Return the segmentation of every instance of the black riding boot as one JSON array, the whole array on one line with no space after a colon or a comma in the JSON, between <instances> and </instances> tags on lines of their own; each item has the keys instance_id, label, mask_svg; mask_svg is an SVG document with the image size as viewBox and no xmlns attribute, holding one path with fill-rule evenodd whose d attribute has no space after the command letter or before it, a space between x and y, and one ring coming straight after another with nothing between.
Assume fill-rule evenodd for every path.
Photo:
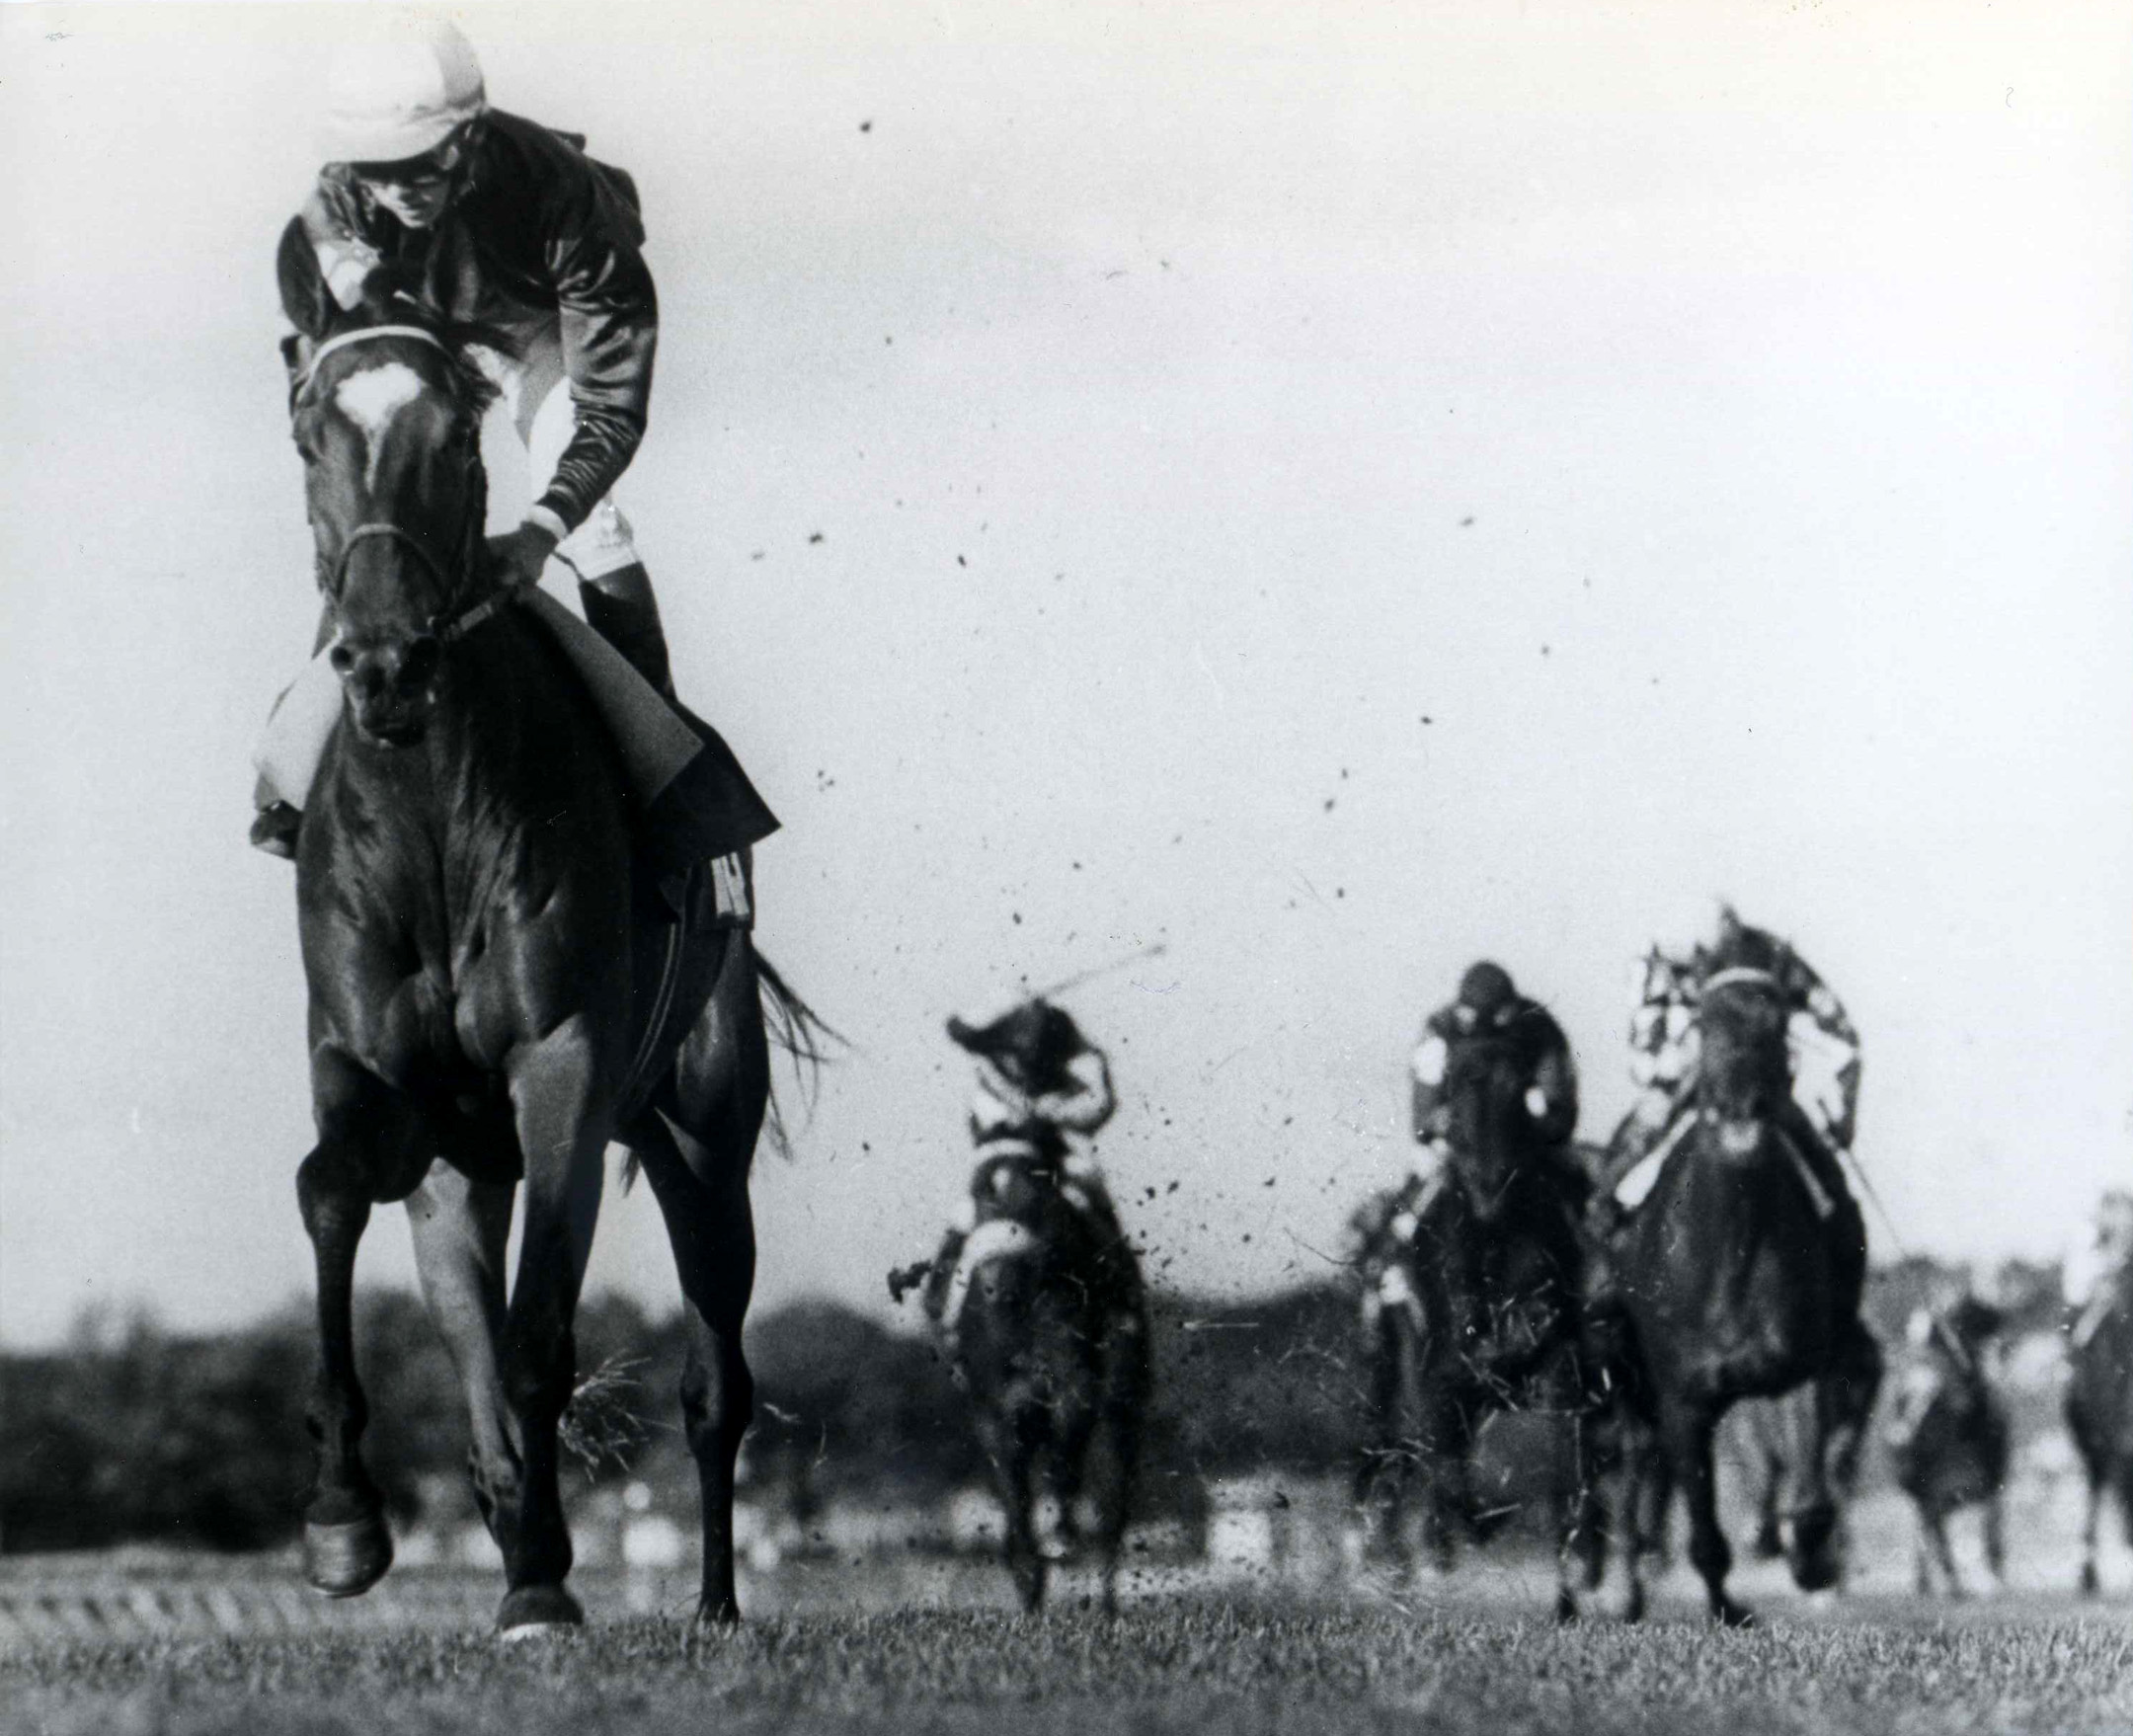
<instances>
[{"instance_id":1,"label":"black riding boot","mask_svg":"<svg viewBox=\"0 0 2133 1736\"><path fill-rule=\"evenodd\" d=\"M581 581L578 591L587 622L614 647L650 684L671 700L674 697L669 653L658 606L645 567L635 563L602 576L597 585Z\"/></svg>"}]
</instances>

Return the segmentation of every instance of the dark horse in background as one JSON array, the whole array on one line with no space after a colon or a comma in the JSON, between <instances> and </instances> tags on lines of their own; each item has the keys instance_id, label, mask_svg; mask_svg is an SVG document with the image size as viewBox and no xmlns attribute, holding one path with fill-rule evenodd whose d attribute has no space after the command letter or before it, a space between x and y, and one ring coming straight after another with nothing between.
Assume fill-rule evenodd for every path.
<instances>
[{"instance_id":1,"label":"dark horse in background","mask_svg":"<svg viewBox=\"0 0 2133 1736\"><path fill-rule=\"evenodd\" d=\"M2003 1495L2010 1462L2011 1425L2007 1409L1988 1373L1985 1357L1989 1341L2005 1319L1998 1309L1968 1297L1949 1309L1919 1315L1911 1355L1902 1369L1883 1433L1896 1482L1913 1501L1919 1524L1915 1560L1915 1588L1922 1598L1940 1588L1952 1600L1966 1595L1945 1531L1950 1516L1969 1506L1980 1508L1986 1567L1996 1590L2005 1577Z\"/></svg>"},{"instance_id":2,"label":"dark horse in background","mask_svg":"<svg viewBox=\"0 0 2133 1736\"><path fill-rule=\"evenodd\" d=\"M2133 1543L2133 1266L2126 1266L2114 1275L2112 1296L2094 1320L2083 1319L2070 1350L2070 1380L2064 1403L2069 1432L2084 1466L2088 1487L2080 1585L2085 1596L2098 1591L2097 1548L2101 1510L2106 1493L2115 1494L2128 1540Z\"/></svg>"},{"instance_id":3,"label":"dark horse in background","mask_svg":"<svg viewBox=\"0 0 2133 1736\"><path fill-rule=\"evenodd\" d=\"M1830 1441L1847 1408L1847 1383L1880 1355L1858 1316L1865 1269L1864 1224L1849 1193L1831 1199L1815 1184L1786 1125L1791 1083L1786 1038L1788 1008L1778 979L1766 968L1723 961L1701 986L1697 1080L1684 1113L1694 1117L1614 1250L1618 1303L1626 1322L1637 1377L1623 1386L1631 1412L1627 1499L1630 1563L1627 1615L1639 1619L1646 1606L1645 1576L1676 1485L1684 1495L1690 1527L1689 1557L1705 1584L1711 1615L1731 1625L1750 1617L1724 1590L1732 1555L1717 1517L1713 1447L1719 1419L1741 1398L1774 1397L1790 1484L1779 1522L1793 1580L1805 1591L1830 1589L1842 1573L1839 1511L1830 1476Z\"/></svg>"},{"instance_id":4,"label":"dark horse in background","mask_svg":"<svg viewBox=\"0 0 2133 1736\"><path fill-rule=\"evenodd\" d=\"M1373 1547L1388 1552L1402 1573L1409 1567L1404 1508L1411 1479L1422 1482L1424 1539L1440 1571L1452 1568L1461 1536L1484 1537L1507 1512L1479 1513L1471 1488L1470 1462L1479 1427L1494 1412L1537 1411L1557 1417L1569 1434L1568 1462L1551 1481L1559 1569L1556 1615L1565 1620L1578 1615L1577 1585L1598 1586L1605 1552L1590 1423L1599 1372L1584 1334L1584 1248L1579 1228L1587 1184L1567 1155L1543 1144L1526 1099L1536 1034L1521 1020L1461 1039L1449 1057L1443 1094L1452 1112L1451 1157L1407 1216L1384 1222L1361 1256L1378 1301L1364 1308L1375 1432L1356 1488Z\"/></svg>"},{"instance_id":5,"label":"dark horse in background","mask_svg":"<svg viewBox=\"0 0 2133 1736\"><path fill-rule=\"evenodd\" d=\"M675 924L656 882L633 861L632 817L610 736L546 630L487 586L479 428L487 392L447 334L417 324L379 326L373 311L329 317L302 348L291 408L346 705L310 794L296 864L317 1144L298 1170L299 1207L316 1255L322 1362L309 1413L318 1465L304 1530L310 1582L333 1597L362 1593L389 1568L392 1540L358 1447L367 1414L351 1339L351 1295L357 1244L375 1204L405 1201L426 1300L459 1371L471 1412L473 1492L503 1555L509 1588L497 1619L506 1632L539 1631L583 1618L564 1582L574 1559L558 1492L558 1426L575 1381L572 1324L602 1190L604 1147L620 1141L649 1176L667 1223L686 1306L688 1354L680 1394L686 1438L700 1473L704 1539L701 1618L737 1619L732 1532L733 1465L753 1402L741 1337L755 1257L747 1181L769 1091L766 1016L809 1046L810 1016L756 956L745 928ZM521 1253L507 1302L505 1248L519 1182L525 1200ZM696 872L685 899L701 912L709 899Z\"/></svg>"},{"instance_id":6,"label":"dark horse in background","mask_svg":"<svg viewBox=\"0 0 2133 1736\"><path fill-rule=\"evenodd\" d=\"M973 1178L980 1222L966 1236L950 1236L927 1281L923 1302L954 1377L971 1400L976 1435L993 1469L1004 1515L1006 1559L1022 1608L1034 1612L1043 1604L1051 1560L1037 1525L1039 1501L1054 1498L1066 1539L1089 1542L1101 1563L1103 1608L1115 1612L1117 1567L1131 1508L1151 1382L1148 1307L1138 1262L1123 1236L1062 1197L1058 1150L986 1158ZM1084 1500L1092 1511L1084 1540L1079 1535Z\"/></svg>"}]
</instances>

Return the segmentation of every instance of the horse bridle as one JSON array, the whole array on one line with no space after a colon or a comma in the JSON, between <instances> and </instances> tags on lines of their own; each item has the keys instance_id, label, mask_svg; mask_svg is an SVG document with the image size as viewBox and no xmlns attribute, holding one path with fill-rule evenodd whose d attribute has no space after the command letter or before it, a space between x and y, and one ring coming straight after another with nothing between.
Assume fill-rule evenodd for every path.
<instances>
[{"instance_id":1,"label":"horse bridle","mask_svg":"<svg viewBox=\"0 0 2133 1736\"><path fill-rule=\"evenodd\" d=\"M426 543L412 532L386 519L359 522L345 540L323 587L331 603L338 604L354 550L365 540L396 540L411 549L436 583L439 594L447 599L432 618L431 630L434 637L449 644L495 613L509 593L502 591L447 620L462 590ZM423 343L455 361L451 349L425 326L390 324L358 328L325 340L312 353L291 391L290 410L292 420L309 395L322 361L335 351L373 340L401 337ZM474 546L483 531L479 520L470 513L460 551L465 572L474 571ZM470 448L467 465L470 471L480 465L478 446Z\"/></svg>"},{"instance_id":2,"label":"horse bridle","mask_svg":"<svg viewBox=\"0 0 2133 1736\"><path fill-rule=\"evenodd\" d=\"M1715 973L1698 986L1699 996L1706 995L1722 987L1752 986L1781 992L1782 985L1774 973L1757 967L1740 966L1727 968Z\"/></svg>"}]
</instances>

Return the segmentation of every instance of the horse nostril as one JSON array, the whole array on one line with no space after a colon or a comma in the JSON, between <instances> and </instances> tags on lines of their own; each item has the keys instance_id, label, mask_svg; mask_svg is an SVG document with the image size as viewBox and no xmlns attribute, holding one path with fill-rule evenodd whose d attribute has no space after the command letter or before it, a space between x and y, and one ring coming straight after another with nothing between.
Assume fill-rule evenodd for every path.
<instances>
[{"instance_id":1,"label":"horse nostril","mask_svg":"<svg viewBox=\"0 0 2133 1736\"><path fill-rule=\"evenodd\" d=\"M403 683L412 686L426 685L435 673L441 655L441 645L434 636L426 634L415 638L407 647L400 673Z\"/></svg>"},{"instance_id":2,"label":"horse nostril","mask_svg":"<svg viewBox=\"0 0 2133 1736\"><path fill-rule=\"evenodd\" d=\"M328 653L330 665L340 674L346 676L355 663L354 653L345 645L335 644Z\"/></svg>"}]
</instances>

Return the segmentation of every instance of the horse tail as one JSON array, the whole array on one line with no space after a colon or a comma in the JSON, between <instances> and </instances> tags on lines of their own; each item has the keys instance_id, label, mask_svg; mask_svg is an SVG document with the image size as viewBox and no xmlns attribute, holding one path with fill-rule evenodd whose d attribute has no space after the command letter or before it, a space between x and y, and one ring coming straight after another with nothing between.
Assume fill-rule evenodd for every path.
<instances>
[{"instance_id":1,"label":"horse tail","mask_svg":"<svg viewBox=\"0 0 2133 1736\"><path fill-rule=\"evenodd\" d=\"M759 997L770 1043L789 1058L806 1106L812 1110L819 1091L821 1070L827 1063L829 1046L850 1047L847 1038L830 1026L791 986L770 962L758 952L755 956ZM767 1106L766 1131L773 1149L788 1159L793 1155L790 1131L773 1079Z\"/></svg>"}]
</instances>

